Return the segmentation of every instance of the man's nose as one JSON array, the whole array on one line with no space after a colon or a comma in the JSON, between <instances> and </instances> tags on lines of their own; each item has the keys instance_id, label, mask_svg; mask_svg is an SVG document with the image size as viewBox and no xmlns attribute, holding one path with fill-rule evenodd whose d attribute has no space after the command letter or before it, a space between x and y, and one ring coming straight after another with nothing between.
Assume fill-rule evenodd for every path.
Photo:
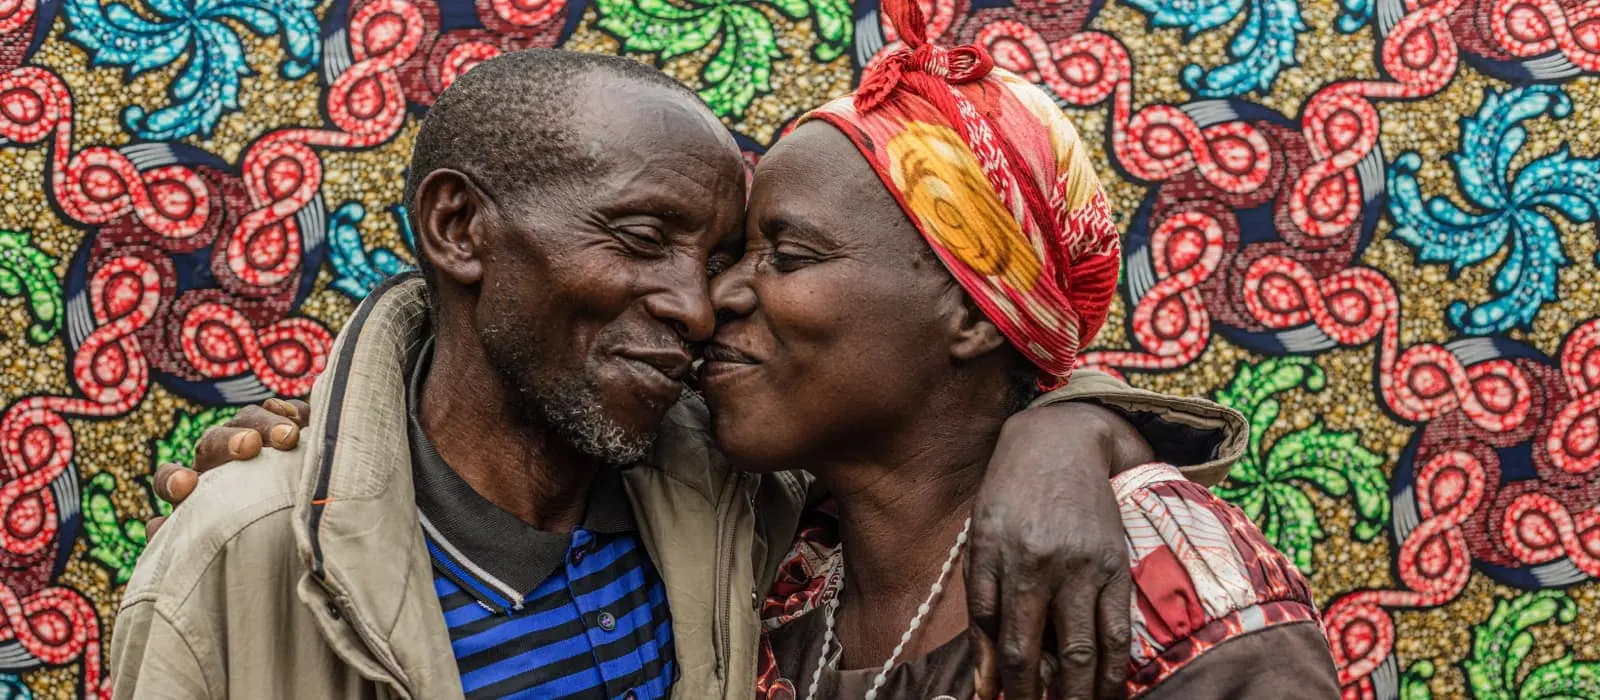
<instances>
[{"instance_id":1,"label":"man's nose","mask_svg":"<svg viewBox=\"0 0 1600 700\"><path fill-rule=\"evenodd\" d=\"M694 343L708 341L715 328L715 315L703 274L692 280L686 279L677 284L672 285L646 297L646 308L655 317L670 326L684 341Z\"/></svg>"}]
</instances>

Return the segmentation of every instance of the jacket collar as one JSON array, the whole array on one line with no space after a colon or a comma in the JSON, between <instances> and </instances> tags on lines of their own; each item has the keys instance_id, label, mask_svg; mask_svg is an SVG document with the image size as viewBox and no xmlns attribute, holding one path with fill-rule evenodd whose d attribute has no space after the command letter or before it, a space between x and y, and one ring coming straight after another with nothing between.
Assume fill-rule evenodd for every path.
<instances>
[{"instance_id":1,"label":"jacket collar","mask_svg":"<svg viewBox=\"0 0 1600 700\"><path fill-rule=\"evenodd\" d=\"M307 447L294 509L297 546L312 592L326 604L324 624L341 624L353 630L367 651L414 697L459 696L459 679L432 585L431 567L417 515L406 434L406 370L415 360L427 331L428 299L420 274L395 277L372 292L351 317L335 342L328 367L316 382L311 396L312 422L301 435Z\"/></svg>"}]
</instances>

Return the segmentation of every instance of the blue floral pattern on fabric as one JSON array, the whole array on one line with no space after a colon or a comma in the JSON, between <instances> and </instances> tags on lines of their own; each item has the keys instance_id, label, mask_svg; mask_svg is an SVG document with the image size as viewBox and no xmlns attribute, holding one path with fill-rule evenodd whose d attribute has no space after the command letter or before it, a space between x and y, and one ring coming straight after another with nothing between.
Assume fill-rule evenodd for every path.
<instances>
[{"instance_id":1,"label":"blue floral pattern on fabric","mask_svg":"<svg viewBox=\"0 0 1600 700\"><path fill-rule=\"evenodd\" d=\"M169 103L149 111L141 105L129 105L122 114L126 127L145 140L170 140L198 134L209 136L225 114L240 110L240 79L252 74L237 27L245 28L264 38L277 34L284 54L280 71L287 80L303 77L319 63L321 47L316 9L321 0L151 0L141 12L120 1L101 6L96 0L66 0L64 9L72 27L66 36L91 53L91 65L125 67L128 79L183 60L183 67L168 86Z\"/></svg>"},{"instance_id":2,"label":"blue floral pattern on fabric","mask_svg":"<svg viewBox=\"0 0 1600 700\"><path fill-rule=\"evenodd\" d=\"M1394 237L1415 249L1420 262L1450 263L1452 274L1484 262L1504 249L1510 248L1492 281L1493 298L1477 305L1458 300L1449 306L1448 320L1464 332L1476 335L1499 333L1530 325L1542 306L1557 299L1558 272L1569 264L1554 215L1558 214L1574 224L1592 223L1600 206L1600 159L1573 157L1566 146L1532 161L1513 173L1512 168L1528 138L1522 122L1541 116L1564 118L1572 111L1572 101L1561 88L1553 85L1528 85L1499 93L1488 90L1476 116L1462 119L1459 151L1448 158L1457 175L1462 195L1478 212L1467 209L1442 196L1424 198L1416 175L1423 163L1415 152L1404 153L1389 167L1389 213L1395 222Z\"/></svg>"}]
</instances>

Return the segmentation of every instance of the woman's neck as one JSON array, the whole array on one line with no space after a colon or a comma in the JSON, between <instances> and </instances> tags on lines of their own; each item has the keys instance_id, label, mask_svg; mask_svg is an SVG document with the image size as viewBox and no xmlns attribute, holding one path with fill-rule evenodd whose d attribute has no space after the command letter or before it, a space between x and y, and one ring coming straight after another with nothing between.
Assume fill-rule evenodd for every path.
<instances>
[{"instance_id":1,"label":"woman's neck","mask_svg":"<svg viewBox=\"0 0 1600 700\"><path fill-rule=\"evenodd\" d=\"M844 594L835 629L845 650L842 668L876 666L886 660L940 573L970 513L1003 419L990 426L967 423L963 427L930 431L935 438L911 443L920 446L899 451L897 457L818 466L813 470L834 499L838 511L844 559ZM944 592L901 657L912 658L938 647L966 627L965 596L962 571L958 564L944 582Z\"/></svg>"},{"instance_id":2,"label":"woman's neck","mask_svg":"<svg viewBox=\"0 0 1600 700\"><path fill-rule=\"evenodd\" d=\"M905 468L887 475L870 489L846 493L832 491L840 520L841 543L848 560L846 571L846 587L870 600L896 594L901 588L925 593L932 581L922 574L936 574L969 513L987 462L986 455L968 463L946 465L948 470L912 475Z\"/></svg>"}]
</instances>

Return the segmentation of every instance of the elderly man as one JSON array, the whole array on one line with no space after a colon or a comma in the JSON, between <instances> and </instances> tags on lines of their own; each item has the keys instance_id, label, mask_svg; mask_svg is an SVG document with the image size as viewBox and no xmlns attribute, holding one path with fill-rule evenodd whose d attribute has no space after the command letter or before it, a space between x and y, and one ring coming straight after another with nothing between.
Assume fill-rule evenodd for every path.
<instances>
[{"instance_id":1,"label":"elderly man","mask_svg":"<svg viewBox=\"0 0 1600 700\"><path fill-rule=\"evenodd\" d=\"M745 177L738 151L719 122L692 93L663 75L625 59L538 50L500 56L471 70L442 95L419 131L406 186L424 279L401 277L376 290L349 321L307 407L283 412L311 417L301 441L290 423L256 423L275 447L257 467L216 470L205 477L141 558L117 619L111 656L117 697L457 697L748 698L754 688L759 601L792 538L809 479L799 472L761 476L732 470L711 445L704 406L684 390L695 344L708 339L715 325L706 279L738 256ZM1126 559L1110 489L1076 494L1057 464L1098 476L1147 458L1149 448L1125 421L1103 407L1073 404L1039 407L1009 422L975 519L972 609L1001 643L1008 697L1034 696L1041 639L1052 606L1086 622L1109 600L1126 610ZM1082 398L1121 408L1156 437L1179 437L1164 458L1211 471L1235 456L1240 418L1213 405L1151 395L1087 374L1045 402ZM1065 696L1118 686L1128 643L1125 619L1058 632ZM246 456L255 432L212 433Z\"/></svg>"}]
</instances>

